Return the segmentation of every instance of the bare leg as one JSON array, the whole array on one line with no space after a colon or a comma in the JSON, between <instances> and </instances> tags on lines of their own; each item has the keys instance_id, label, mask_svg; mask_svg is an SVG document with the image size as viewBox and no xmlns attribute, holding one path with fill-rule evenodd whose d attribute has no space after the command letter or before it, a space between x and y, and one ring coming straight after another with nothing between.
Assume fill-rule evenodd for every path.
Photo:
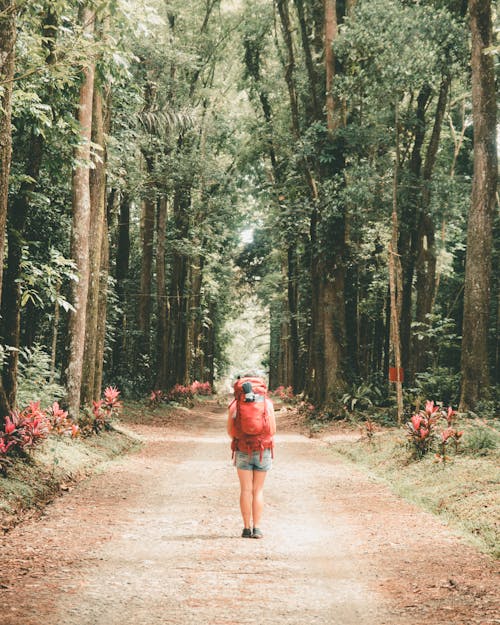
<instances>
[{"instance_id":1,"label":"bare leg","mask_svg":"<svg viewBox=\"0 0 500 625\"><path fill-rule=\"evenodd\" d=\"M264 482L266 477L266 472L254 470L253 472L252 499L252 505L253 527L259 527L260 520L262 515L264 502L263 493Z\"/></svg>"},{"instance_id":2,"label":"bare leg","mask_svg":"<svg viewBox=\"0 0 500 625\"><path fill-rule=\"evenodd\" d=\"M240 508L245 528L251 528L252 501L253 471L249 470L237 469L238 476L240 481Z\"/></svg>"}]
</instances>

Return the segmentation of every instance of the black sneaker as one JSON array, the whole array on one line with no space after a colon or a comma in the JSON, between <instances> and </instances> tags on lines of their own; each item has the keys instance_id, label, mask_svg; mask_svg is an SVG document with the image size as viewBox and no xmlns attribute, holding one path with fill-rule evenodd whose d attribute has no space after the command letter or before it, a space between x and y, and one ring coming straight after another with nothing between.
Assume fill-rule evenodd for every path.
<instances>
[{"instance_id":1,"label":"black sneaker","mask_svg":"<svg viewBox=\"0 0 500 625\"><path fill-rule=\"evenodd\" d=\"M262 531L258 528L254 528L253 530L252 537L258 539L263 538L263 535Z\"/></svg>"},{"instance_id":2,"label":"black sneaker","mask_svg":"<svg viewBox=\"0 0 500 625\"><path fill-rule=\"evenodd\" d=\"M242 533L241 537L246 538L251 538L252 536L252 532L250 528L244 528L242 532Z\"/></svg>"}]
</instances>

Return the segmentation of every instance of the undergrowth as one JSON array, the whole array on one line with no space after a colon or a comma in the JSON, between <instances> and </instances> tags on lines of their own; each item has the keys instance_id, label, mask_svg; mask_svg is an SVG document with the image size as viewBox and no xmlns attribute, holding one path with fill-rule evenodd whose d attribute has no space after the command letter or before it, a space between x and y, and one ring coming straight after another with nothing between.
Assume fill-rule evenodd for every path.
<instances>
[{"instance_id":1,"label":"undergrowth","mask_svg":"<svg viewBox=\"0 0 500 625\"><path fill-rule=\"evenodd\" d=\"M51 438L43 443L30 458L13 458L8 474L0 478L0 528L6 530L16 524L28 510L39 508L56 496L61 491L70 488L71 483L91 473L97 465L118 455L129 451L139 445L138 441L126 434L115 430L111 432L104 432L99 436L79 439Z\"/></svg>"},{"instance_id":2,"label":"undergrowth","mask_svg":"<svg viewBox=\"0 0 500 625\"><path fill-rule=\"evenodd\" d=\"M495 426L482 420L460 422L460 427L464 430L463 443L446 463L437 463L435 457L430 454L418 460L414 459L408 450L408 442L403 430L385 430L374 436L362 436L357 443L335 442L331 447L334 452L365 468L384 480L395 493L427 510L443 517L450 526L460 531L472 542L482 550L496 557L500 557L500 528L498 522L500 507L498 499L498 484L500 480L500 435Z\"/></svg>"}]
</instances>

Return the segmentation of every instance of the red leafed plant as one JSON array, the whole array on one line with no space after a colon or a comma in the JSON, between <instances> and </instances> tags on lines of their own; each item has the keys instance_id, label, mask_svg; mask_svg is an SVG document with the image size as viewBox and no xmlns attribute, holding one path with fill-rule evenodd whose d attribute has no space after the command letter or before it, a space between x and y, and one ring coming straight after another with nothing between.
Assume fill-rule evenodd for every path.
<instances>
[{"instance_id":1,"label":"red leafed plant","mask_svg":"<svg viewBox=\"0 0 500 625\"><path fill-rule=\"evenodd\" d=\"M431 450L437 444L441 452L435 456L442 461L446 461L445 448L450 441L454 441L456 450L460 438L464 432L458 432L454 425L454 419L456 412L450 407L446 409L442 409L439 405L435 405L433 401L426 401L425 408L414 414L406 424L407 436L410 445L418 457L421 458ZM444 429L439 429L439 424L442 419L446 419L447 427Z\"/></svg>"},{"instance_id":2,"label":"red leafed plant","mask_svg":"<svg viewBox=\"0 0 500 625\"><path fill-rule=\"evenodd\" d=\"M40 402L33 402L21 412L13 411L5 419L4 431L0 433L0 453L7 454L10 450L23 452L33 448L48 436L51 430L51 424L46 414L40 407Z\"/></svg>"},{"instance_id":3,"label":"red leafed plant","mask_svg":"<svg viewBox=\"0 0 500 625\"><path fill-rule=\"evenodd\" d=\"M121 400L119 400L120 391L115 387L110 386L105 388L104 393L104 403L107 409L116 412L120 410L122 405Z\"/></svg>"},{"instance_id":4,"label":"red leafed plant","mask_svg":"<svg viewBox=\"0 0 500 625\"><path fill-rule=\"evenodd\" d=\"M292 386L285 387L281 385L271 392L270 395L277 398L286 403L293 403L296 398L293 392Z\"/></svg>"},{"instance_id":5,"label":"red leafed plant","mask_svg":"<svg viewBox=\"0 0 500 625\"><path fill-rule=\"evenodd\" d=\"M149 399L150 406L156 406L160 404L164 399L164 394L162 390L158 389L159 390L152 390Z\"/></svg>"},{"instance_id":6,"label":"red leafed plant","mask_svg":"<svg viewBox=\"0 0 500 625\"><path fill-rule=\"evenodd\" d=\"M93 418L92 428L95 433L97 433L103 430L108 430L112 429L111 422L114 417L118 414L122 406L122 401L119 399L120 391L115 387L110 386L105 388L104 393L104 398L97 401L93 401L93 406L92 410Z\"/></svg>"},{"instance_id":7,"label":"red leafed plant","mask_svg":"<svg viewBox=\"0 0 500 625\"><path fill-rule=\"evenodd\" d=\"M190 386L184 386L177 383L167 394L166 398L168 402L172 402L177 403L182 405L191 406L193 403L193 392Z\"/></svg>"},{"instance_id":8,"label":"red leafed plant","mask_svg":"<svg viewBox=\"0 0 500 625\"><path fill-rule=\"evenodd\" d=\"M447 446L453 443L455 452L455 454L458 450L458 446L464 431L459 431L456 426L455 421L456 412L450 406L445 412L443 409L442 416L446 421L448 427L441 432L439 444L439 451L436 455L436 461L445 463L449 458L446 453Z\"/></svg>"},{"instance_id":9,"label":"red leafed plant","mask_svg":"<svg viewBox=\"0 0 500 625\"><path fill-rule=\"evenodd\" d=\"M47 416L51 425L52 432L58 435L69 435L73 438L77 436L79 430L78 425L68 418L68 412L61 409L58 402L54 402L47 412Z\"/></svg>"},{"instance_id":10,"label":"red leafed plant","mask_svg":"<svg viewBox=\"0 0 500 625\"><path fill-rule=\"evenodd\" d=\"M191 384L191 390L194 395L208 396L212 394L212 390L211 386L209 382L200 382L196 380Z\"/></svg>"}]
</instances>

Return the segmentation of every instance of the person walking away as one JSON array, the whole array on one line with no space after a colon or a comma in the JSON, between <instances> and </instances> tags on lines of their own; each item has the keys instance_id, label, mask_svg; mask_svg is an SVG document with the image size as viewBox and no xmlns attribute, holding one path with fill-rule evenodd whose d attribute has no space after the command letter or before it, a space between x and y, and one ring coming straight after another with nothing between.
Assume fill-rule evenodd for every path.
<instances>
[{"instance_id":1,"label":"person walking away","mask_svg":"<svg viewBox=\"0 0 500 625\"><path fill-rule=\"evenodd\" d=\"M229 406L227 425L227 431L232 440L231 446L240 484L240 508L244 526L242 534L243 538L263 538L263 533L259 527L262 515L264 502L263 491L266 474L271 469L274 455L274 436L276 432L276 423L273 403L267 396L267 388L263 378L247 375L237 380L234 385L234 399Z\"/></svg>"}]
</instances>

